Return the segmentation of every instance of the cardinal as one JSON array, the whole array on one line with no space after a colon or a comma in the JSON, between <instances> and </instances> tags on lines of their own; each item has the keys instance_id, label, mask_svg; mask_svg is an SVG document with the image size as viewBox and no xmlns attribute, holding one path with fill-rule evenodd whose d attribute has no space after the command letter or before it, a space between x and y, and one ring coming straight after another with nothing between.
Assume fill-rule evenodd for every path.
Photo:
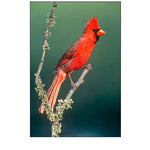
<instances>
[{"instance_id":1,"label":"cardinal","mask_svg":"<svg viewBox=\"0 0 150 150\"><path fill-rule=\"evenodd\" d=\"M81 68L85 65L89 58L97 41L99 40L100 36L105 34L105 31L100 28L97 17L92 17L87 23L85 28L82 34L79 38L65 53L61 58L55 68L55 77L47 93L47 97L49 101L49 103L52 108L52 110L54 109L58 93L62 84L66 78L66 76L68 76L73 87L77 87L76 86L72 79L70 74L76 70L80 69ZM39 111L40 113L44 113L45 108L46 107L41 104Z\"/></svg>"}]
</instances>

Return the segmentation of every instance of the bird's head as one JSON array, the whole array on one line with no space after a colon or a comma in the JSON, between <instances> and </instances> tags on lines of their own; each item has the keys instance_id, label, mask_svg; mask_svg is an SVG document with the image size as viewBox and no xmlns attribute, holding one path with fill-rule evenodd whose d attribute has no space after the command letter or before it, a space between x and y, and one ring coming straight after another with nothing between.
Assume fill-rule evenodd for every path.
<instances>
[{"instance_id":1,"label":"bird's head","mask_svg":"<svg viewBox=\"0 0 150 150\"><path fill-rule=\"evenodd\" d=\"M85 32L86 32L90 35L91 35L96 38L96 41L98 41L100 36L105 34L106 32L99 27L101 26L99 26L97 17L92 17L87 23L85 28Z\"/></svg>"}]
</instances>

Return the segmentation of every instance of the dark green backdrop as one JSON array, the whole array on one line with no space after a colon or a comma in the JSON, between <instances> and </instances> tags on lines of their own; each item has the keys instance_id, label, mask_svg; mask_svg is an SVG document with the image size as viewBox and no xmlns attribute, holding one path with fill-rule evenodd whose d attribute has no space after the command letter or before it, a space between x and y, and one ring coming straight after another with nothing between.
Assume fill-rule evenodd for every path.
<instances>
[{"instance_id":1,"label":"dark green backdrop","mask_svg":"<svg viewBox=\"0 0 150 150\"><path fill-rule=\"evenodd\" d=\"M73 108L64 112L64 118L62 122L62 132L60 136L67 137L121 137L121 3L119 2L57 2L58 6L55 10L54 14L57 16L56 21L57 23L55 27L51 28L52 36L48 39L51 49L46 54L45 60L41 75L42 81L46 84L45 89L48 89L54 77L54 68L60 58L65 51L76 41L83 31L86 23L93 16L97 16L100 24L101 28L105 30L106 34L100 38L99 42L96 45L88 62L92 65L93 70L86 75L85 82L78 89L73 96L74 103L72 106ZM52 6L52 2L31 2L30 5L30 67L30 118L30 137L46 137L51 135L50 124L45 115L38 114L38 109L40 105L40 102L35 91L34 74L37 70L41 58L43 41L44 41L44 32L46 28L46 19ZM70 82L67 78L63 84L58 97L64 99L70 87ZM82 70L72 73L72 78L76 81L81 74Z\"/></svg>"}]
</instances>

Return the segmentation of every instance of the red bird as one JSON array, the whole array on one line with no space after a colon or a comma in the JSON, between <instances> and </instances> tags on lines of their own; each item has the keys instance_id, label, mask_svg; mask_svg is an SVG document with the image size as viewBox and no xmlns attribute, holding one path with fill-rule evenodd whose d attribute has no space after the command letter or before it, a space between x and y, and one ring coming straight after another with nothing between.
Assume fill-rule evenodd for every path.
<instances>
[{"instance_id":1,"label":"red bird","mask_svg":"<svg viewBox=\"0 0 150 150\"><path fill-rule=\"evenodd\" d=\"M72 80L70 74L71 73L76 70L81 68L85 65L89 58L97 41L98 41L100 36L105 34L105 31L101 29L98 23L97 17L94 17L90 19L86 25L85 29L81 36L79 38L66 52L59 61L55 69L55 77L52 84L49 89L47 93L47 97L52 108L53 110L55 105L58 93L62 83L63 83L66 78L66 76L67 74L69 78L73 87L75 87L75 83ZM45 106L41 105L39 109L40 114L41 113L44 113Z\"/></svg>"}]
</instances>

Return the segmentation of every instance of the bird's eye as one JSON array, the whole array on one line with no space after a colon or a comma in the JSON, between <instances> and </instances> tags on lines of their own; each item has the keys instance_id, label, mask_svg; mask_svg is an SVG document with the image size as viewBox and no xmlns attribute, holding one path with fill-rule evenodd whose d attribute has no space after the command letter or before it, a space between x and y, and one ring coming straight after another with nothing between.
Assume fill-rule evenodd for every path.
<instances>
[{"instance_id":1,"label":"bird's eye","mask_svg":"<svg viewBox=\"0 0 150 150\"><path fill-rule=\"evenodd\" d=\"M94 29L93 28L93 32L96 32L98 30Z\"/></svg>"},{"instance_id":2,"label":"bird's eye","mask_svg":"<svg viewBox=\"0 0 150 150\"><path fill-rule=\"evenodd\" d=\"M97 33L100 29L93 29L93 32Z\"/></svg>"}]
</instances>

